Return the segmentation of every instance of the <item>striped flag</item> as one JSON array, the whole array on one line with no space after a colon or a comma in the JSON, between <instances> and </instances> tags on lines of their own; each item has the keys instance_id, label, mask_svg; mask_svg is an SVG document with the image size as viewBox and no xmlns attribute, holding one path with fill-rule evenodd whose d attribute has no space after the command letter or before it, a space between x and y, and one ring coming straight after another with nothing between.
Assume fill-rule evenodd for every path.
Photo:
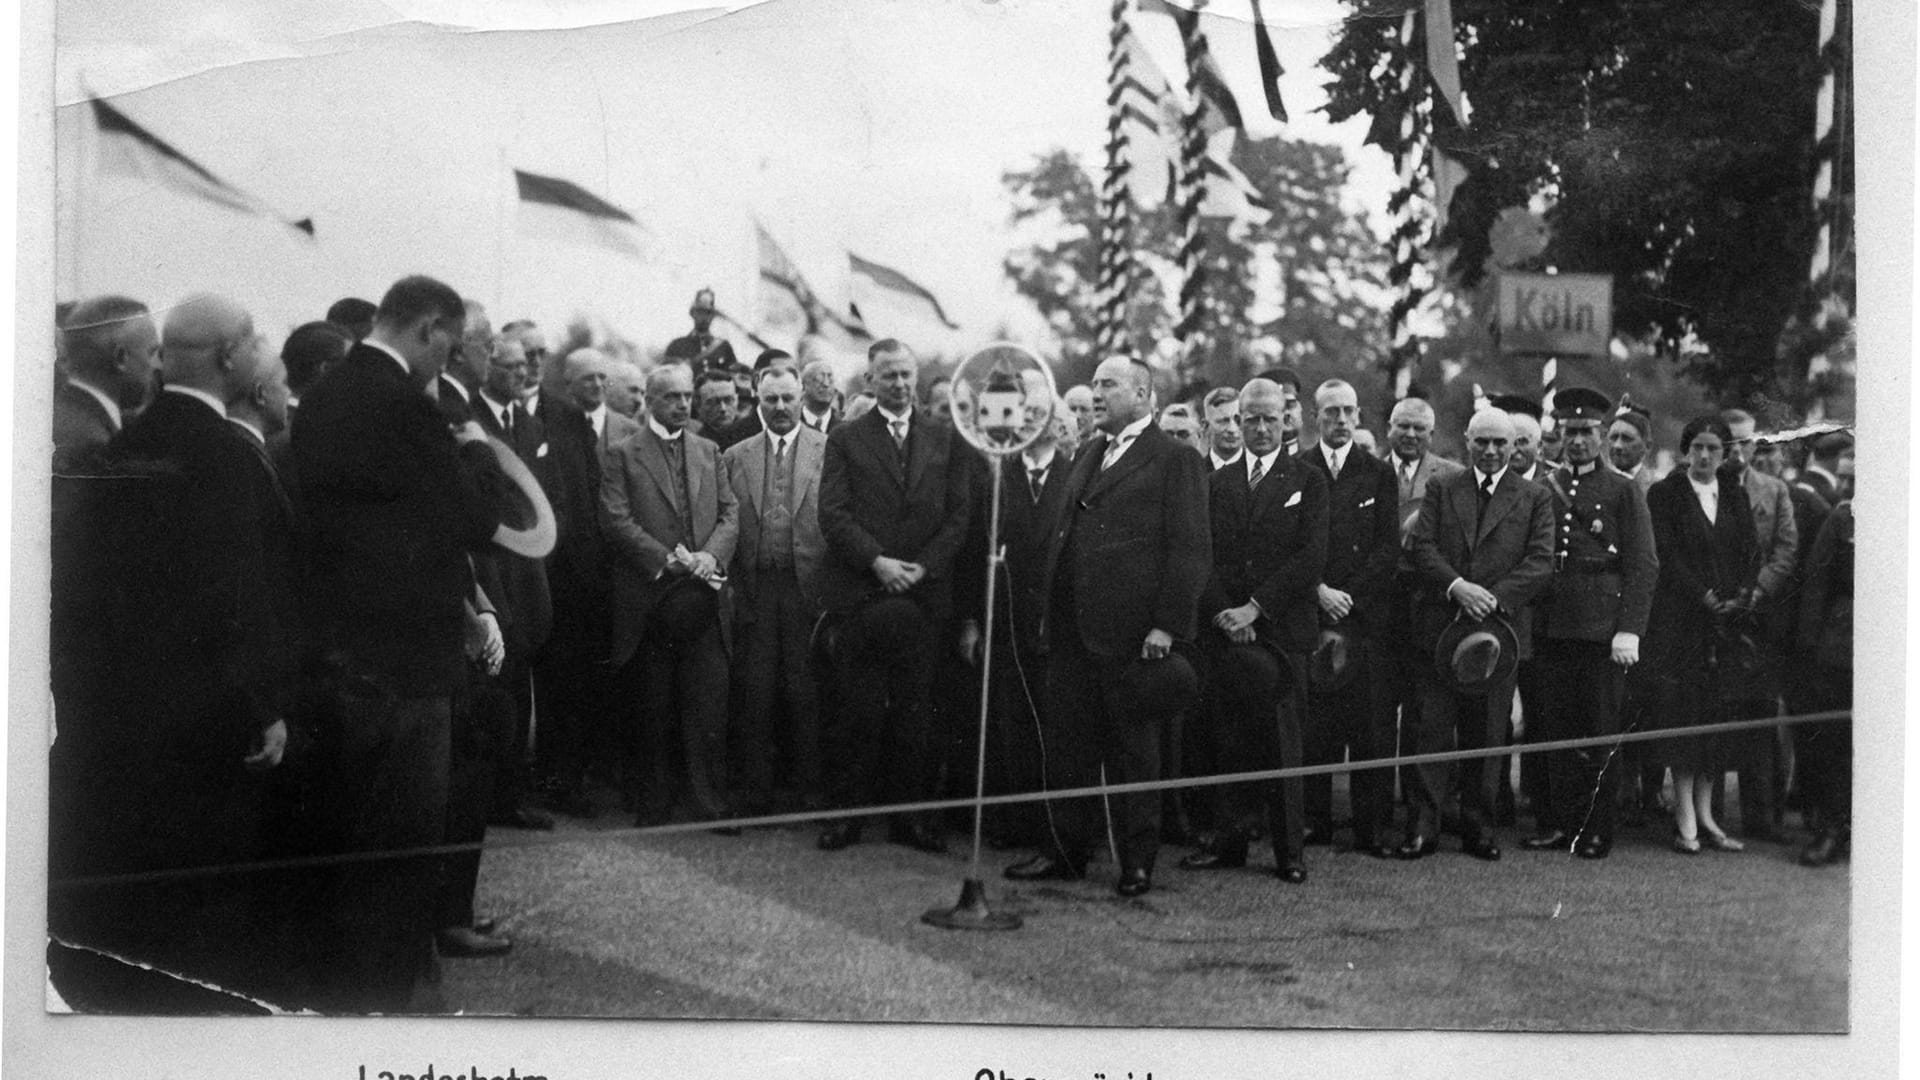
<instances>
[{"instance_id":1,"label":"striped flag","mask_svg":"<svg viewBox=\"0 0 1920 1080\"><path fill-rule=\"evenodd\" d=\"M917 322L933 321L950 330L960 328L947 315L937 299L930 291L898 271L848 252L853 289L857 297L866 296L865 313L856 307L853 312L864 326L872 316L879 316L884 311L897 312Z\"/></svg>"},{"instance_id":2,"label":"striped flag","mask_svg":"<svg viewBox=\"0 0 1920 1080\"><path fill-rule=\"evenodd\" d=\"M802 322L801 334L819 334L831 329L862 338L871 336L858 323L838 316L821 301L796 264L762 223L756 220L755 227L760 279L778 290L773 295L762 293L761 322L775 327L788 328L786 324Z\"/></svg>"},{"instance_id":3,"label":"striped flag","mask_svg":"<svg viewBox=\"0 0 1920 1080\"><path fill-rule=\"evenodd\" d=\"M514 173L520 203L522 227L554 235L575 243L606 248L638 258L641 252L635 236L639 224L630 214L568 180L531 173L515 168Z\"/></svg>"},{"instance_id":4,"label":"striped flag","mask_svg":"<svg viewBox=\"0 0 1920 1080\"><path fill-rule=\"evenodd\" d=\"M143 181L241 213L270 218L313 239L315 232L311 218L292 219L282 215L260 199L225 182L197 162L101 99L93 98L93 112L100 137L100 169L104 173Z\"/></svg>"}]
</instances>

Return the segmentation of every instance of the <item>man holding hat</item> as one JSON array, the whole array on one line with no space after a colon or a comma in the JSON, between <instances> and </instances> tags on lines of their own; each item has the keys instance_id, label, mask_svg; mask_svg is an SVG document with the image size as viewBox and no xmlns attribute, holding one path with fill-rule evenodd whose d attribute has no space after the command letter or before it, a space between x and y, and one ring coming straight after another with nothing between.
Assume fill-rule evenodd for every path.
<instances>
[{"instance_id":1,"label":"man holding hat","mask_svg":"<svg viewBox=\"0 0 1920 1080\"><path fill-rule=\"evenodd\" d=\"M1525 482L1509 467L1517 428L1506 412L1488 408L1473 416L1466 433L1472 468L1430 484L1412 535L1412 558L1423 592L1415 611L1419 641L1435 646L1436 663L1418 671L1423 708L1415 734L1416 753L1497 746L1511 711L1518 642L1527 632L1527 606L1551 576L1553 541L1552 500L1545 487ZM1481 758L1461 762L1461 829L1464 852L1487 862L1500 858L1490 819L1494 775ZM1414 860L1437 851L1441 801L1450 789L1449 763L1420 765L1410 800L1414 814L1399 857Z\"/></svg>"},{"instance_id":2,"label":"man holding hat","mask_svg":"<svg viewBox=\"0 0 1920 1080\"><path fill-rule=\"evenodd\" d=\"M1556 395L1554 416L1564 435L1564 464L1545 478L1552 497L1554 525L1554 574L1535 629L1544 694L1538 738L1542 741L1610 735L1619 732L1624 674L1638 661L1639 641L1646 627L1658 566L1645 495L1633 480L1601 465L1610 402L1603 396L1586 388L1571 388ZM1613 842L1617 768L1606 768L1615 746L1550 752L1545 763L1546 800L1538 809L1542 833L1521 842L1529 850L1570 850L1583 859L1605 859Z\"/></svg>"},{"instance_id":3,"label":"man holding hat","mask_svg":"<svg viewBox=\"0 0 1920 1080\"><path fill-rule=\"evenodd\" d=\"M670 361L677 360L689 364L696 386L702 373L710 367L731 370L737 368L739 364L730 342L711 333L711 324L718 313L715 304L715 294L710 287L698 290L688 313L694 321L693 332L673 340L666 346L665 357Z\"/></svg>"},{"instance_id":4,"label":"man holding hat","mask_svg":"<svg viewBox=\"0 0 1920 1080\"><path fill-rule=\"evenodd\" d=\"M1315 590L1319 631L1309 667L1309 707L1303 730L1303 758L1306 764L1331 764L1348 751L1355 761L1393 754L1393 702L1383 656L1377 667L1373 655L1387 648L1382 636L1400 548L1397 481L1392 466L1354 448L1360 412L1355 389L1343 380L1324 382L1315 393L1318 446L1299 455L1302 463L1323 473L1328 483L1328 538L1326 555ZM1390 770L1364 769L1349 774L1354 849L1377 855L1391 853L1384 847L1393 807ZM1306 843L1328 842L1331 831L1331 776L1305 778Z\"/></svg>"}]
</instances>

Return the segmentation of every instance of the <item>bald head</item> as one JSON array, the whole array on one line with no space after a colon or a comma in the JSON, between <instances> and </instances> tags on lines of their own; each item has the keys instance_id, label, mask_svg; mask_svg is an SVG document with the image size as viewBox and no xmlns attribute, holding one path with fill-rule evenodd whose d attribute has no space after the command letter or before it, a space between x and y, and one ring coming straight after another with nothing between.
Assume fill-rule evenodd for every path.
<instances>
[{"instance_id":1,"label":"bald head","mask_svg":"<svg viewBox=\"0 0 1920 1080\"><path fill-rule=\"evenodd\" d=\"M1406 398L1396 403L1390 415L1388 439L1392 453L1403 462L1411 463L1419 461L1430 450L1435 422L1435 414L1430 404L1421 398Z\"/></svg>"},{"instance_id":2,"label":"bald head","mask_svg":"<svg viewBox=\"0 0 1920 1080\"><path fill-rule=\"evenodd\" d=\"M584 411L591 412L607 402L607 389L611 374L610 362L604 354L592 348L579 348L568 354L563 366L563 375L568 393L574 404Z\"/></svg>"},{"instance_id":3,"label":"bald head","mask_svg":"<svg viewBox=\"0 0 1920 1080\"><path fill-rule=\"evenodd\" d=\"M67 312L61 324L63 361L68 377L93 387L126 409L137 409L146 403L160 359L160 339L146 305L122 296L102 296L79 301Z\"/></svg>"},{"instance_id":4,"label":"bald head","mask_svg":"<svg viewBox=\"0 0 1920 1080\"><path fill-rule=\"evenodd\" d=\"M1491 475L1508 466L1512 459L1518 429L1512 415L1494 408L1488 408L1475 413L1468 425L1466 435L1469 455L1476 469L1483 474Z\"/></svg>"},{"instance_id":5,"label":"bald head","mask_svg":"<svg viewBox=\"0 0 1920 1080\"><path fill-rule=\"evenodd\" d=\"M228 298L210 294L198 294L183 301L169 312L161 333L164 378L170 384L202 390L228 402L250 391L258 374L258 359L252 319L246 310Z\"/></svg>"}]
</instances>

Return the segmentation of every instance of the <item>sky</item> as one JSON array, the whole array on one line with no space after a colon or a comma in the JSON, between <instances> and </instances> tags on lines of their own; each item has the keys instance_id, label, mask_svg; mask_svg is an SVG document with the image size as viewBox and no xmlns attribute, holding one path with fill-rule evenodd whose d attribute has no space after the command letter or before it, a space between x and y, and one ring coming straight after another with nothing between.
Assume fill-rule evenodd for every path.
<instances>
[{"instance_id":1,"label":"sky","mask_svg":"<svg viewBox=\"0 0 1920 1080\"><path fill-rule=\"evenodd\" d=\"M123 291L160 306L203 288L235 295L273 338L349 293L373 298L402 273L430 272L487 303L497 322L520 316L555 325L586 311L646 345L683 333L692 292L711 284L723 310L752 321L758 285L752 222L762 221L830 304L845 306L847 250L903 271L936 294L962 329L928 345L950 349L986 343L1000 326L1038 342L1045 324L1008 286L1000 264L1012 245L1001 175L1060 145L1097 168L1104 131L1106 4L1082 0L776 0L720 8L661 0L507 0L332 0L328 3L71 0L57 7L59 295ZM1360 146L1364 123L1326 124L1316 63L1343 8L1330 0L1266 0L1282 62L1291 136L1341 144L1360 168L1349 200L1380 223L1391 176L1384 154ZM192 202L162 187L100 173L86 97L98 94L228 182L317 228L312 242L275 223ZM632 213L644 226L639 260L563 243L521 227L511 168L568 178ZM1208 8L1210 45L1238 90L1259 99L1247 0L1219 0ZM1167 18L1135 14L1135 26L1151 52L1177 74L1180 43ZM1256 134L1283 130L1258 112Z\"/></svg>"}]
</instances>

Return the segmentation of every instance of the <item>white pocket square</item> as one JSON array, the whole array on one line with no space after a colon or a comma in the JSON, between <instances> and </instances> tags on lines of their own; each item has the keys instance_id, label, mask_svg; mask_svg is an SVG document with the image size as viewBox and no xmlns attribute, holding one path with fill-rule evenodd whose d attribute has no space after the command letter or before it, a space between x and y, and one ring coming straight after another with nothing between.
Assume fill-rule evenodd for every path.
<instances>
[{"instance_id":1,"label":"white pocket square","mask_svg":"<svg viewBox=\"0 0 1920 1080\"><path fill-rule=\"evenodd\" d=\"M1359 504L1357 508L1364 508L1375 504L1376 498L1371 497Z\"/></svg>"},{"instance_id":2,"label":"white pocket square","mask_svg":"<svg viewBox=\"0 0 1920 1080\"><path fill-rule=\"evenodd\" d=\"M1283 505L1283 508L1287 507L1291 507L1298 504L1301 500L1303 492L1295 491Z\"/></svg>"},{"instance_id":3,"label":"white pocket square","mask_svg":"<svg viewBox=\"0 0 1920 1080\"><path fill-rule=\"evenodd\" d=\"M547 456L549 449L549 445L546 443L541 443L537 449L536 454L537 457L543 457Z\"/></svg>"}]
</instances>

